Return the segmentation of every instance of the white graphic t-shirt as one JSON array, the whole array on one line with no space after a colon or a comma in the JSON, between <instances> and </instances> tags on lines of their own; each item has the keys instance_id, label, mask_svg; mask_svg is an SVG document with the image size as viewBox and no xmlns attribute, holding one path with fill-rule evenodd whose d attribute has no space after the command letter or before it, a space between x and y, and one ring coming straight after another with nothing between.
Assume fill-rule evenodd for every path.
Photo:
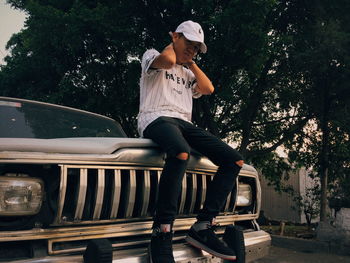
<instances>
[{"instance_id":1,"label":"white graphic t-shirt","mask_svg":"<svg viewBox=\"0 0 350 263\"><path fill-rule=\"evenodd\" d=\"M150 49L144 53L141 64L142 70L140 82L140 107L138 117L138 131L141 136L143 136L143 132L150 123L159 117L163 116L179 118L186 121L191 122L192 108L192 98L198 98L202 95L195 91L196 83L195 77L191 70L177 64L170 69L151 69L150 66L154 60L160 53L154 49Z\"/></svg>"}]
</instances>

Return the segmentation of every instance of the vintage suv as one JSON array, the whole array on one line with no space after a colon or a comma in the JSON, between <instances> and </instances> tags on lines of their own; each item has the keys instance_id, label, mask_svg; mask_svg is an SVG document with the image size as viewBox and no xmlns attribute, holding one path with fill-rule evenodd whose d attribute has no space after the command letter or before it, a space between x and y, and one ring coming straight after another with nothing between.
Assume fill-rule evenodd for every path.
<instances>
[{"instance_id":1,"label":"vintage suv","mask_svg":"<svg viewBox=\"0 0 350 263\"><path fill-rule=\"evenodd\" d=\"M71 108L28 100L0 97L0 262L65 262L148 262L147 249L151 231L152 215L157 197L157 187L164 160L164 154L151 140L138 138L128 138L117 122L104 116ZM265 256L268 252L271 240L269 234L261 230L256 221L259 215L261 196L261 190L257 172L252 166L244 165L237 179L237 185L228 197L226 203L216 221L220 224L216 232L221 236L228 228L241 229L243 253L240 262L248 262ZM207 159L193 151L182 185L182 191L179 201L179 215L174 227L174 255L177 262L222 262L217 258L213 257L186 244L184 239L186 232L195 220L195 215L203 204L207 188L217 167Z\"/></svg>"}]
</instances>

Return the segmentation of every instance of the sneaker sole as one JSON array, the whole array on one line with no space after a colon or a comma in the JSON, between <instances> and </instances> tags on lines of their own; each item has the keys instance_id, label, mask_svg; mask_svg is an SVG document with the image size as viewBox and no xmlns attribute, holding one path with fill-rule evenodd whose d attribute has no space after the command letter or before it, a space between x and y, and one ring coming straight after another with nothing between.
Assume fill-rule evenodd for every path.
<instances>
[{"instance_id":1,"label":"sneaker sole","mask_svg":"<svg viewBox=\"0 0 350 263\"><path fill-rule=\"evenodd\" d=\"M189 236L187 236L185 240L191 245L199 249L203 250L212 255L225 260L232 260L232 261L236 260L236 256L231 256L219 253L213 250L206 246Z\"/></svg>"}]
</instances>

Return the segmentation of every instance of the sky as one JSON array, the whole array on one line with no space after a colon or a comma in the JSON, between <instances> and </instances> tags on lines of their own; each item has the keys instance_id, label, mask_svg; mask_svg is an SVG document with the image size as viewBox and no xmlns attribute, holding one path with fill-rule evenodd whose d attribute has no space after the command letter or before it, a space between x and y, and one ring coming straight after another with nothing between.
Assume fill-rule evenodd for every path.
<instances>
[{"instance_id":1,"label":"sky","mask_svg":"<svg viewBox=\"0 0 350 263\"><path fill-rule=\"evenodd\" d=\"M11 8L11 6L5 2L7 1L5 0L0 0L0 64L4 64L4 63L3 59L8 53L5 48L6 44L12 35L13 34L19 32L24 26L25 17L25 13L15 9Z\"/></svg>"}]
</instances>

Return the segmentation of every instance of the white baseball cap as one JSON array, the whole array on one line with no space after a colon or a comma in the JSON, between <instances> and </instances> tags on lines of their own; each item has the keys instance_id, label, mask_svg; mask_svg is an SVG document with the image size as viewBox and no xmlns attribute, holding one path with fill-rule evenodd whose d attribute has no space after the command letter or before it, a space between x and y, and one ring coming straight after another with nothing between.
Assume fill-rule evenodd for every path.
<instances>
[{"instance_id":1,"label":"white baseball cap","mask_svg":"<svg viewBox=\"0 0 350 263\"><path fill-rule=\"evenodd\" d=\"M203 53L207 53L207 47L205 43L204 42L204 33L199 23L194 22L190 20L189 20L180 24L174 32L181 33L185 36L185 38L191 41L193 41L201 43L200 47L200 51Z\"/></svg>"}]
</instances>

